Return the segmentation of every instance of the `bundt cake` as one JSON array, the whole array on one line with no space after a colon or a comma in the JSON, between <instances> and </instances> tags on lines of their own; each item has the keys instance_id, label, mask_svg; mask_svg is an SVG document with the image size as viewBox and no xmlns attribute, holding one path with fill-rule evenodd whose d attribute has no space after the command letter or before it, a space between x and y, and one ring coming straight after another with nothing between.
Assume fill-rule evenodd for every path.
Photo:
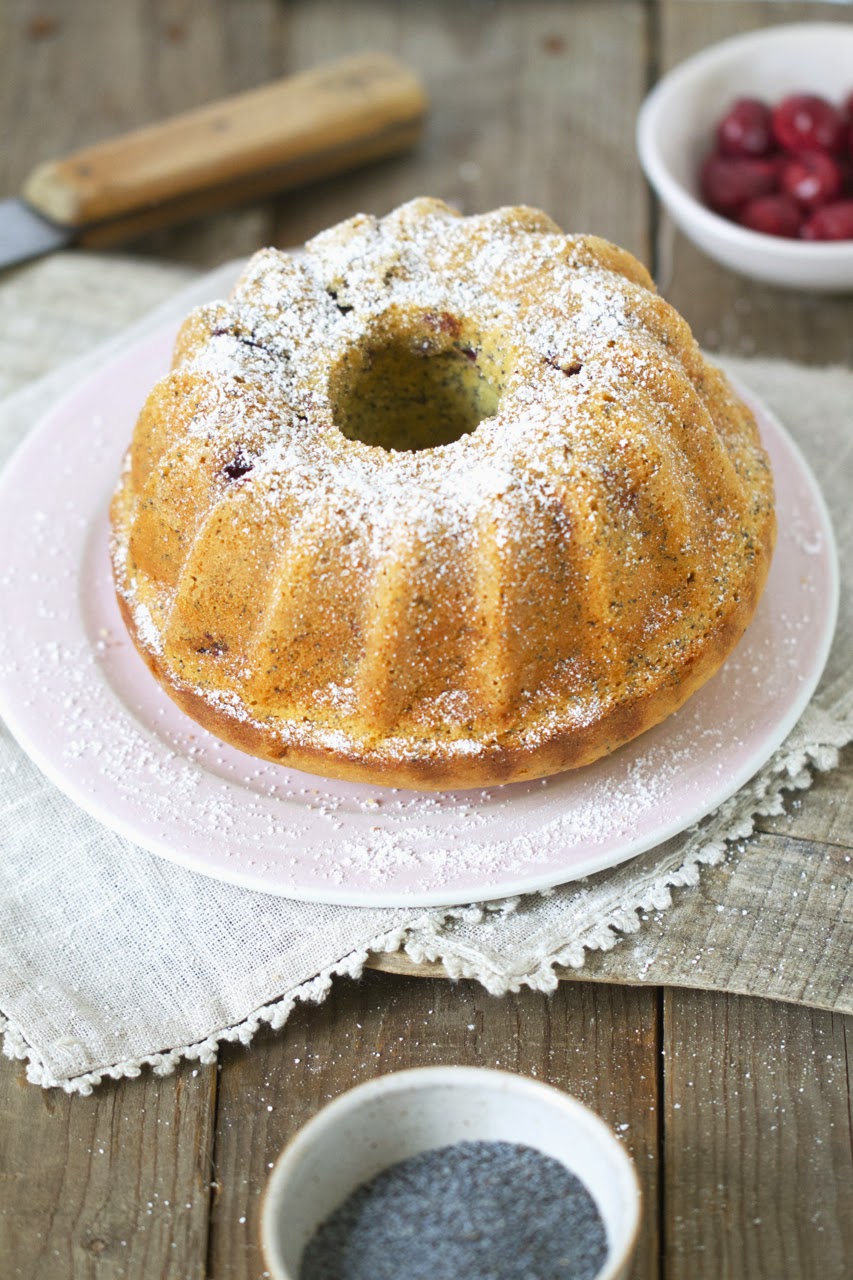
<instances>
[{"instance_id":1,"label":"bundt cake","mask_svg":"<svg viewBox=\"0 0 853 1280\"><path fill-rule=\"evenodd\" d=\"M719 371L703 358L685 321L657 295L645 269L628 253L592 235L566 236L544 213L520 207L465 218L437 200L418 199L379 219L360 215L316 237L297 256L267 248L251 259L229 300L195 310L180 329L172 371L153 389L141 413L112 508L114 570L118 596L131 636L157 678L188 715L239 749L315 773L413 788L471 787L541 776L594 761L665 718L714 673L744 632L765 584L775 536L772 477L753 418Z\"/></svg>"}]
</instances>

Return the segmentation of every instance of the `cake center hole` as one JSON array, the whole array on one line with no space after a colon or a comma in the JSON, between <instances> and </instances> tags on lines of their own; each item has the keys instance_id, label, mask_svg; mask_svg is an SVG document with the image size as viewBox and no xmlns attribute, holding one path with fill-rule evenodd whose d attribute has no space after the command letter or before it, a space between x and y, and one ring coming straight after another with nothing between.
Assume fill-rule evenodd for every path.
<instances>
[{"instance_id":1,"label":"cake center hole","mask_svg":"<svg viewBox=\"0 0 853 1280\"><path fill-rule=\"evenodd\" d=\"M353 351L338 369L331 385L335 424L346 438L388 450L418 451L446 445L474 431L482 421L495 415L499 400L498 388L487 378L478 365L477 351L464 346L448 346L438 351L426 344L401 343Z\"/></svg>"}]
</instances>

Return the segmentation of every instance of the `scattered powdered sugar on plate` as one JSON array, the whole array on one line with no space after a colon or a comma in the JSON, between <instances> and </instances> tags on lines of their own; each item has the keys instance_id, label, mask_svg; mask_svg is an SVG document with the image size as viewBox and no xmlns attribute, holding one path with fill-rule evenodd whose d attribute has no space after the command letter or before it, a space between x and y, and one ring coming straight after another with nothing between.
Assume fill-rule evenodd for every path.
<instances>
[{"instance_id":1,"label":"scattered powdered sugar on plate","mask_svg":"<svg viewBox=\"0 0 853 1280\"><path fill-rule=\"evenodd\" d=\"M760 767L794 724L819 680L834 625L837 582L831 527L814 480L775 420L755 404L776 477L781 536L768 588L749 633L721 672L670 719L603 762L545 780L457 793L417 793L317 778L246 756L218 741L184 716L151 677L124 630L114 596L108 553L107 504L139 403L169 358L174 330L153 334L75 391L29 437L0 479L0 543L12 549L0 574L0 709L20 742L47 774L78 803L130 840L197 871L292 898L371 906L451 905L547 888L616 864L674 834L716 807Z\"/></svg>"}]
</instances>

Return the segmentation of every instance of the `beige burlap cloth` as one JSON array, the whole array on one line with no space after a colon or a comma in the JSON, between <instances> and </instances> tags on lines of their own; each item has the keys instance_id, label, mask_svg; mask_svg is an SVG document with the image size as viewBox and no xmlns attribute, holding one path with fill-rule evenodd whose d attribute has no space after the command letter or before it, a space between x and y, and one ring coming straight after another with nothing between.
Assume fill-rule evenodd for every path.
<instances>
[{"instance_id":1,"label":"beige burlap cloth","mask_svg":"<svg viewBox=\"0 0 853 1280\"><path fill-rule=\"evenodd\" d=\"M674 886L697 884L700 866L721 860L728 840L749 835L755 815L779 811L782 788L807 787L813 769L833 768L839 748L853 738L853 671L850 634L853 567L853 374L843 370L807 370L779 362L731 361L732 368L779 414L803 448L824 490L834 521L842 565L842 610L836 639L820 689L790 739L747 786L700 826L620 867L545 895L532 895L499 910L419 911L308 905L238 888L194 874L133 846L80 811L41 775L6 732L0 739L0 1020L6 1054L27 1060L27 1077L35 1083L88 1093L104 1076L137 1075L146 1063L165 1074L182 1055L210 1062L221 1040L249 1041L260 1022L282 1025L297 1000L322 1000L335 974L358 974L369 951L404 949L415 958L440 958L452 976L474 977L497 995L525 983L545 990L555 984L554 964L581 966L588 949L609 949L640 926L644 913L666 909ZM67 253L25 268L0 284L0 443L0 462L68 386L168 315L186 310L205 290L185 268ZM153 317L124 328L160 304Z\"/></svg>"}]
</instances>

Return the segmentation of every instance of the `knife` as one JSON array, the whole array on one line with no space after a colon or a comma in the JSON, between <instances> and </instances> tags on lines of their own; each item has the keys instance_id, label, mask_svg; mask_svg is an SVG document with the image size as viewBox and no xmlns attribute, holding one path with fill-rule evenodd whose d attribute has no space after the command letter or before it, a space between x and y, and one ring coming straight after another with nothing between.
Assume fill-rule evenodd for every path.
<instances>
[{"instance_id":1,"label":"knife","mask_svg":"<svg viewBox=\"0 0 853 1280\"><path fill-rule=\"evenodd\" d=\"M21 198L0 200L0 269L75 242L95 248L242 202L256 199L396 153L413 145L420 135L428 101L416 74L388 54L370 52L350 56L196 109L170 119L94 145L36 168L25 181Z\"/></svg>"}]
</instances>

